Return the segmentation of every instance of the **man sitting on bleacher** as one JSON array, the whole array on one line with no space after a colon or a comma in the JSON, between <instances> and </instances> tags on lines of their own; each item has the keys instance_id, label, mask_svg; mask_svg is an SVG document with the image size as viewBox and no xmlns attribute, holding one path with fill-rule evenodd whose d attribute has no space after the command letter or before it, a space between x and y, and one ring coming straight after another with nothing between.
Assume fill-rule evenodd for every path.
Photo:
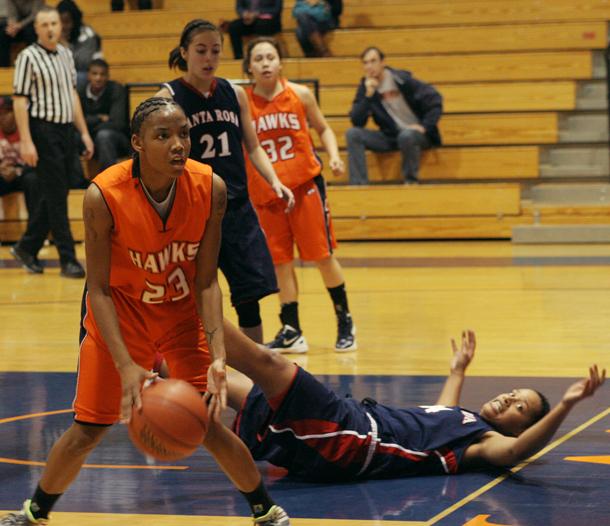
<instances>
[{"instance_id":1,"label":"man sitting on bleacher","mask_svg":"<svg viewBox=\"0 0 610 526\"><path fill-rule=\"evenodd\" d=\"M385 65L383 52L378 47L368 47L361 55L365 76L361 79L349 117L354 127L347 130L346 134L348 154L350 183L360 185L368 183L368 178L365 151L386 152L400 150L402 154L402 173L405 183L416 183L418 179L419 162L422 150L441 145L441 137L437 125L442 113L442 96L434 87L416 79L407 71L394 69ZM371 115L379 130L365 129L366 123Z\"/></svg>"},{"instance_id":2,"label":"man sitting on bleacher","mask_svg":"<svg viewBox=\"0 0 610 526\"><path fill-rule=\"evenodd\" d=\"M11 97L3 95L0 99L0 197L15 192L23 192L29 217L30 211L34 209L34 204L38 196L36 175L34 169L25 165L20 155L19 148L19 135L15 119Z\"/></svg>"},{"instance_id":3,"label":"man sitting on bleacher","mask_svg":"<svg viewBox=\"0 0 610 526\"><path fill-rule=\"evenodd\" d=\"M129 153L127 94L125 87L119 83L109 79L109 65L105 60L98 58L91 61L88 68L86 85L78 87L78 92L87 126L94 141L95 149L95 156L99 163L100 171L105 169L114 164L122 157Z\"/></svg>"}]
</instances>

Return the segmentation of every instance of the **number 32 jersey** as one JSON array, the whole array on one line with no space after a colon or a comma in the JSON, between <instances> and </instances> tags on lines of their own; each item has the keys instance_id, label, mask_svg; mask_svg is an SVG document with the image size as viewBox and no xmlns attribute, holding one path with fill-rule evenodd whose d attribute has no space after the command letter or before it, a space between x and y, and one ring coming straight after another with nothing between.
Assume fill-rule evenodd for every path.
<instances>
[{"instance_id":1,"label":"number 32 jersey","mask_svg":"<svg viewBox=\"0 0 610 526\"><path fill-rule=\"evenodd\" d=\"M254 93L253 85L246 88L255 129L261 145L265 150L280 180L289 188L294 189L319 175L321 171L321 162L316 156L307 121L305 107L297 94L286 81L282 81L285 88L270 101ZM249 159L247 159L247 168L249 191L252 202L258 206L266 206L278 198L265 181L258 173Z\"/></svg>"},{"instance_id":2,"label":"number 32 jersey","mask_svg":"<svg viewBox=\"0 0 610 526\"><path fill-rule=\"evenodd\" d=\"M214 172L220 176L226 184L229 199L248 197L248 192L242 141L243 137L241 125L239 104L235 90L229 81L217 77L213 81L209 92L206 96L181 77L163 85L170 93L186 114L190 128L191 147L190 158L212 166Z\"/></svg>"}]
</instances>

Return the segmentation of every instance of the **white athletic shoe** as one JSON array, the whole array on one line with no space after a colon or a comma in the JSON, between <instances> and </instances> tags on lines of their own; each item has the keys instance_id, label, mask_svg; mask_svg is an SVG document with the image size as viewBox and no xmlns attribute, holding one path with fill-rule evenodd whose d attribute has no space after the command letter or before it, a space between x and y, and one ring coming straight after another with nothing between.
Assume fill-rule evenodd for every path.
<instances>
[{"instance_id":1,"label":"white athletic shoe","mask_svg":"<svg viewBox=\"0 0 610 526\"><path fill-rule=\"evenodd\" d=\"M274 340L264 345L268 349L282 353L293 353L300 354L308 352L308 345L306 340L301 331L298 331L289 325L284 325L278 332Z\"/></svg>"},{"instance_id":2,"label":"white athletic shoe","mask_svg":"<svg viewBox=\"0 0 610 526\"><path fill-rule=\"evenodd\" d=\"M290 521L289 517L285 511L279 506L273 505L267 514L261 517L254 518L254 524L260 526L290 526Z\"/></svg>"}]
</instances>

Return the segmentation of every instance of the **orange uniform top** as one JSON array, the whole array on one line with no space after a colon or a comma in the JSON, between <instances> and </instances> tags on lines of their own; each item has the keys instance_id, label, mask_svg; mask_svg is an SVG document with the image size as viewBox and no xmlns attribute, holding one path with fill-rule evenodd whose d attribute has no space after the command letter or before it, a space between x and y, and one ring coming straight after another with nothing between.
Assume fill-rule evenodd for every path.
<instances>
[{"instance_id":1,"label":"orange uniform top","mask_svg":"<svg viewBox=\"0 0 610 526\"><path fill-rule=\"evenodd\" d=\"M175 198L165 222L160 217L145 195L140 179L132 174L132 161L126 161L109 168L96 177L93 183L99 186L112 217L110 285L113 297L120 296L120 303L126 303L139 310L139 315L146 315L155 304L170 306L174 322L192 313L195 308L193 294L195 283L197 253L211 212L212 200L212 167L188 159L182 175L176 181Z\"/></svg>"},{"instance_id":2,"label":"orange uniform top","mask_svg":"<svg viewBox=\"0 0 610 526\"><path fill-rule=\"evenodd\" d=\"M307 121L305 108L297 93L283 80L284 90L270 101L254 93L254 85L246 88L253 119L253 123L261 145L267 153L280 180L292 190L321 173L321 162L316 156ZM246 155L246 165L250 198L253 203L260 206L269 204L278 198L269 185L258 173L248 157Z\"/></svg>"}]
</instances>

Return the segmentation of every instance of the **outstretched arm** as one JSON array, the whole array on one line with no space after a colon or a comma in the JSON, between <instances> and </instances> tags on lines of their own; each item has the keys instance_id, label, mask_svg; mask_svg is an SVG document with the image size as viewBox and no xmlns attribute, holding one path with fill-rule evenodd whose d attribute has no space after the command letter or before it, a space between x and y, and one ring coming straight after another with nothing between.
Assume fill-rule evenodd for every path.
<instances>
[{"instance_id":1,"label":"outstretched arm","mask_svg":"<svg viewBox=\"0 0 610 526\"><path fill-rule=\"evenodd\" d=\"M575 383L568 388L560 402L544 417L515 438L504 436L498 433L493 433L484 438L481 442L468 448L467 455L471 460L478 459L490 464L498 466L512 466L529 457L542 449L551 439L563 421L576 403L594 394L597 389L604 383L607 370L603 369L600 374L597 365L592 365L589 369L589 376Z\"/></svg>"},{"instance_id":2,"label":"outstretched arm","mask_svg":"<svg viewBox=\"0 0 610 526\"><path fill-rule=\"evenodd\" d=\"M465 371L473 358L476 345L476 339L475 334L472 330L462 331L461 346L459 350L454 339L451 340L453 355L450 366L450 373L446 380L442 390L436 403L437 405L452 406L459 405L460 397L465 375Z\"/></svg>"}]
</instances>

